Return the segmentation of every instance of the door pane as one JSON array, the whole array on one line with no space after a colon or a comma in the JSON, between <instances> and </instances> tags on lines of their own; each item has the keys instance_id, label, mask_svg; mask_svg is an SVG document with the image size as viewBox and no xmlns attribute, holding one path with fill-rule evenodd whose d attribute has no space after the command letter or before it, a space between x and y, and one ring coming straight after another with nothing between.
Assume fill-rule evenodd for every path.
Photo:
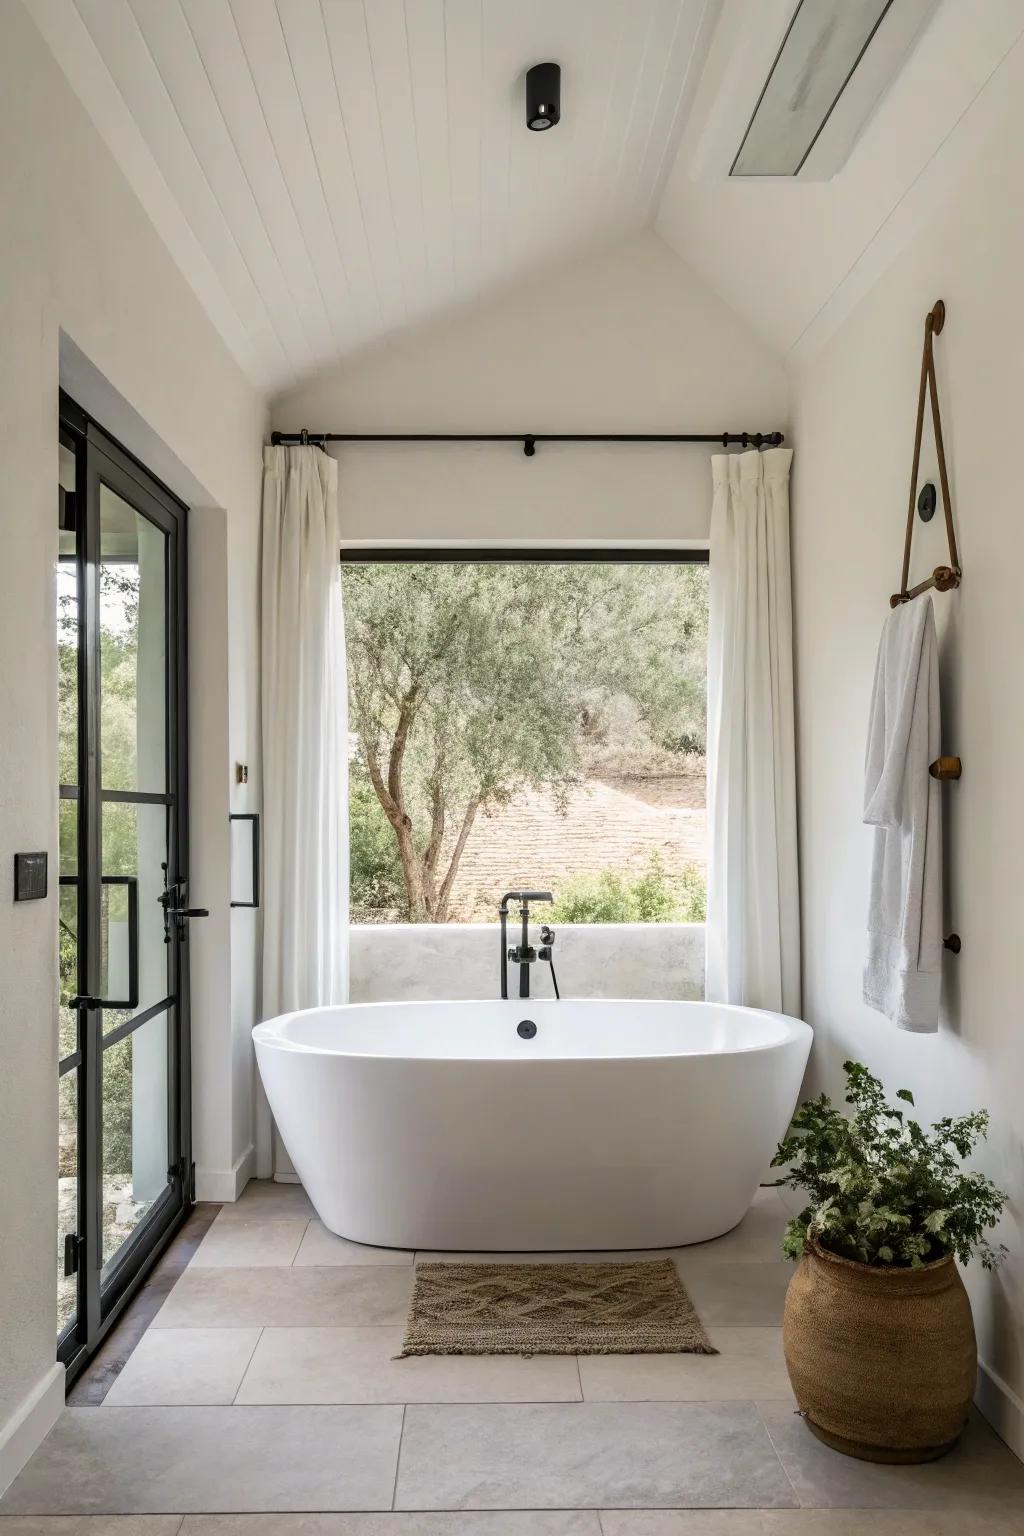
<instances>
[{"instance_id":1,"label":"door pane","mask_svg":"<svg viewBox=\"0 0 1024 1536\"><path fill-rule=\"evenodd\" d=\"M77 1275L65 1276L65 1236L78 1233L78 1111L79 1069L75 1068L60 1077L58 1088L59 1110L58 1173L57 1280L57 1329L58 1337L69 1325L77 1314Z\"/></svg>"},{"instance_id":2,"label":"door pane","mask_svg":"<svg viewBox=\"0 0 1024 1536\"><path fill-rule=\"evenodd\" d=\"M104 1026L108 1031L170 996L169 964L171 947L164 942L163 909L159 901L164 889L163 863L168 859L168 809L164 804L104 802L101 806L102 828L103 884L100 897L101 926L100 995L108 999L127 1000L128 992L131 935L128 885L110 879L121 876L134 879L138 911L138 1003L135 1009L105 1011Z\"/></svg>"},{"instance_id":3,"label":"door pane","mask_svg":"<svg viewBox=\"0 0 1024 1536\"><path fill-rule=\"evenodd\" d=\"M104 484L100 486L100 590L99 601L101 702L100 715L102 788L160 793L166 792L166 535Z\"/></svg>"},{"instance_id":4,"label":"door pane","mask_svg":"<svg viewBox=\"0 0 1024 1536\"><path fill-rule=\"evenodd\" d=\"M163 1012L103 1051L102 1162L103 1179L102 1202L103 1263L105 1268L142 1220L151 1206L167 1186L170 1157L168 1130L168 1014Z\"/></svg>"}]
</instances>

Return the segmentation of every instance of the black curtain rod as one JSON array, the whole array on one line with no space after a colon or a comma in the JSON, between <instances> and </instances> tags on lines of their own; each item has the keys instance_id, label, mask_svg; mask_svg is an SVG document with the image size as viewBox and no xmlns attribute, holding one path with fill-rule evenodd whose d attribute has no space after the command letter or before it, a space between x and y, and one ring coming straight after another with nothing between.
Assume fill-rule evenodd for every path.
<instances>
[{"instance_id":1,"label":"black curtain rod","mask_svg":"<svg viewBox=\"0 0 1024 1536\"><path fill-rule=\"evenodd\" d=\"M739 446L746 448L777 447L785 441L782 432L725 432L718 434L627 434L605 433L588 434L560 433L416 433L410 434L366 433L313 433L303 428L299 433L272 432L271 439L273 445L310 445L322 447L329 442L514 442L523 444L523 453L528 457L534 456L537 444L545 442L581 443L600 442L639 443L684 443L715 444L722 447Z\"/></svg>"}]
</instances>

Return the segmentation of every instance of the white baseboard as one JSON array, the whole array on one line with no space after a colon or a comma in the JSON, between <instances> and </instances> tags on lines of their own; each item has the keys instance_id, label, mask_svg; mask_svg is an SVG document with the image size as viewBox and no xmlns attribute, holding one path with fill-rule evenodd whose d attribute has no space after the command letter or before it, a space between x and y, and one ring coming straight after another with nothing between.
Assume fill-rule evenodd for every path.
<instances>
[{"instance_id":1,"label":"white baseboard","mask_svg":"<svg viewBox=\"0 0 1024 1536\"><path fill-rule=\"evenodd\" d=\"M979 1370L975 1402L979 1410L1000 1437L1019 1458L1024 1460L1024 1402L994 1370L983 1362L979 1362Z\"/></svg>"},{"instance_id":2,"label":"white baseboard","mask_svg":"<svg viewBox=\"0 0 1024 1536\"><path fill-rule=\"evenodd\" d=\"M46 1437L64 1408L65 1398L65 1367L56 1362L0 1430L0 1495L13 1482L31 1456Z\"/></svg>"},{"instance_id":3,"label":"white baseboard","mask_svg":"<svg viewBox=\"0 0 1024 1536\"><path fill-rule=\"evenodd\" d=\"M255 1148L251 1143L234 1163L231 1169L207 1169L196 1166L196 1201L223 1203L231 1203L238 1199L254 1172L255 1160Z\"/></svg>"}]
</instances>

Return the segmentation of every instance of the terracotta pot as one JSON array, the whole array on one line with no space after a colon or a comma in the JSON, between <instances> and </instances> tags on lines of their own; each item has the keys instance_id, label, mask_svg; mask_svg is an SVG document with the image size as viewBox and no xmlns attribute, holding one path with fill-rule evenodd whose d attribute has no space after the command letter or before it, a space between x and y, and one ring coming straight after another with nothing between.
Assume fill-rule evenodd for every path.
<instances>
[{"instance_id":1,"label":"terracotta pot","mask_svg":"<svg viewBox=\"0 0 1024 1536\"><path fill-rule=\"evenodd\" d=\"M818 1438L839 1451L865 1460L908 1463L935 1459L953 1448L965 1424L975 1386L977 1353L970 1303L956 1264L950 1256L913 1270L875 1267L841 1258L813 1243L798 1264L786 1294L783 1337L786 1362L793 1390L807 1425Z\"/></svg>"}]
</instances>

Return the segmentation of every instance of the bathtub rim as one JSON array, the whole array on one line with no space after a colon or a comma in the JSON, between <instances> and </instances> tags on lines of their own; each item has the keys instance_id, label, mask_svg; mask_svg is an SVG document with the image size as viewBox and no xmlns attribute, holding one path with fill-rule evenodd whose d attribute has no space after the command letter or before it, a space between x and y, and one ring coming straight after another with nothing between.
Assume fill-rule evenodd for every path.
<instances>
[{"instance_id":1,"label":"bathtub rim","mask_svg":"<svg viewBox=\"0 0 1024 1536\"><path fill-rule=\"evenodd\" d=\"M288 1011L256 1024L251 1030L254 1045L295 1055L370 1062L380 1061L538 1067L546 1064L698 1061L776 1052L806 1040L808 1054L813 1043L813 1027L804 1020L777 1011L736 1004L712 1003L705 999L614 998L568 998L548 999L396 999L362 1003L329 1004ZM482 1056L463 1053L439 1056L426 1056L399 1052L357 1051L332 1048L289 1039L280 1030L293 1019L349 1009L385 1010L398 1007L411 1010L442 1005L449 1001L454 1007L501 1001L556 1005L558 1001L633 1006L641 1002L664 1006L721 1008L732 1013L772 1019L785 1027L783 1037L727 1050L606 1054L598 1055L575 1054L532 1056Z\"/></svg>"}]
</instances>

